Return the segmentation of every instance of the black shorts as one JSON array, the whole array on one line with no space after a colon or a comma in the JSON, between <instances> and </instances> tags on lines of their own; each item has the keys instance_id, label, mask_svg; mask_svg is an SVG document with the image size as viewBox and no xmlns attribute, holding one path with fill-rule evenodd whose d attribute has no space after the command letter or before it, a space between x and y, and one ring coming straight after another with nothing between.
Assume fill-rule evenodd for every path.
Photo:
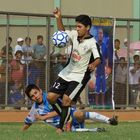
<instances>
[{"instance_id":1,"label":"black shorts","mask_svg":"<svg viewBox=\"0 0 140 140\"><path fill-rule=\"evenodd\" d=\"M76 81L67 81L63 79L60 77L58 77L58 78L54 83L50 89L50 92L53 92L59 94L63 96L65 93L68 97L69 96L70 99L74 101L77 101L77 99L80 95L80 94L85 87L90 78L91 77L83 79L81 83L80 83Z\"/></svg>"}]
</instances>

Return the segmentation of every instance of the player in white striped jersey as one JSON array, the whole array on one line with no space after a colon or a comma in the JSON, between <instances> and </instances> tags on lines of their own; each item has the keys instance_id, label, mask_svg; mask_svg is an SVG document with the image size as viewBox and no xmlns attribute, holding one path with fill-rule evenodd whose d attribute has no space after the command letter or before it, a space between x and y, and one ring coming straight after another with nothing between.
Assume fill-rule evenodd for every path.
<instances>
[{"instance_id":1,"label":"player in white striped jersey","mask_svg":"<svg viewBox=\"0 0 140 140\"><path fill-rule=\"evenodd\" d=\"M56 111L54 111L52 107L47 100L46 96L48 95L40 89L40 88L35 85L28 85L25 91L26 95L34 102L31 109L29 113L25 119L25 124L23 128L23 130L25 130L29 128L35 121L40 120L41 120L55 127L56 127L59 125L60 119ZM71 118L69 122L67 124L67 131L98 131L103 130L105 129L96 128L90 129L84 128L84 120L87 119L91 119L95 121L95 120L100 122L109 123L107 124L117 125L118 121L114 118L109 118L98 113L94 112L84 112L78 111L74 108L71 108ZM57 103L61 106L62 102L59 98Z\"/></svg>"}]
</instances>

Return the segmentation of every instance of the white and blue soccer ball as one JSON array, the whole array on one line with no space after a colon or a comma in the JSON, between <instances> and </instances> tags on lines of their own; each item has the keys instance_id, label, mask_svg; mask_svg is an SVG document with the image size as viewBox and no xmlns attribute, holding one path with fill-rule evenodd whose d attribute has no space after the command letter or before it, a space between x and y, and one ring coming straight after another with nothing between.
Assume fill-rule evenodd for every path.
<instances>
[{"instance_id":1,"label":"white and blue soccer ball","mask_svg":"<svg viewBox=\"0 0 140 140\"><path fill-rule=\"evenodd\" d=\"M68 42L69 42L69 38L67 33L64 31L58 31L54 33L52 37L53 42L54 46L59 47L57 48L62 48L66 47Z\"/></svg>"}]
</instances>

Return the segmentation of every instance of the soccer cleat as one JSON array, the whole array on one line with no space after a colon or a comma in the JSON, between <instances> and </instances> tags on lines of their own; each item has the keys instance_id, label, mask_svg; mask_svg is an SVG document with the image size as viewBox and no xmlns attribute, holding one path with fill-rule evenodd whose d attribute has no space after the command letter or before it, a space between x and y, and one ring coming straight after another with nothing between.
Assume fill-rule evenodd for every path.
<instances>
[{"instance_id":1,"label":"soccer cleat","mask_svg":"<svg viewBox=\"0 0 140 140\"><path fill-rule=\"evenodd\" d=\"M118 125L118 116L114 116L108 120L110 125Z\"/></svg>"},{"instance_id":2,"label":"soccer cleat","mask_svg":"<svg viewBox=\"0 0 140 140\"><path fill-rule=\"evenodd\" d=\"M97 132L105 132L106 131L105 128L97 128Z\"/></svg>"}]
</instances>

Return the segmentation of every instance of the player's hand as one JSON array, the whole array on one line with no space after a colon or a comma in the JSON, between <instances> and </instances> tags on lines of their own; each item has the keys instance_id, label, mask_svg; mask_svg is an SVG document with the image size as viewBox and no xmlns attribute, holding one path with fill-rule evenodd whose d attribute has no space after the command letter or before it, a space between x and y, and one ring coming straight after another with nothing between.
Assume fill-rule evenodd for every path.
<instances>
[{"instance_id":1,"label":"player's hand","mask_svg":"<svg viewBox=\"0 0 140 140\"><path fill-rule=\"evenodd\" d=\"M44 117L38 114L36 114L34 115L37 120L44 120Z\"/></svg>"},{"instance_id":2,"label":"player's hand","mask_svg":"<svg viewBox=\"0 0 140 140\"><path fill-rule=\"evenodd\" d=\"M57 6L56 8L53 12L54 16L57 18L61 17L61 11Z\"/></svg>"},{"instance_id":3,"label":"player's hand","mask_svg":"<svg viewBox=\"0 0 140 140\"><path fill-rule=\"evenodd\" d=\"M94 71L95 69L95 65L91 63L91 64L88 65L88 69L91 71Z\"/></svg>"}]
</instances>

